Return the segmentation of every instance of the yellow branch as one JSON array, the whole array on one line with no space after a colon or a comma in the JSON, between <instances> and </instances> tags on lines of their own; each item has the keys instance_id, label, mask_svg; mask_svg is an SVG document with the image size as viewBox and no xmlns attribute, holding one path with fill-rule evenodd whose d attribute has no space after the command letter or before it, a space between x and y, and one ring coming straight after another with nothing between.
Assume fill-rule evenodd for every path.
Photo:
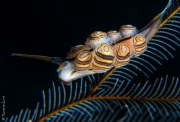
<instances>
[{"instance_id":1,"label":"yellow branch","mask_svg":"<svg viewBox=\"0 0 180 122\"><path fill-rule=\"evenodd\" d=\"M179 101L180 99L180 98L142 98L134 97L118 96L99 96L95 97L89 97L82 99L70 104L63 107L54 111L47 115L43 117L39 120L37 121L40 122L44 122L46 118L48 118L55 115L56 113L60 113L60 112L65 110L78 104L86 101L97 100L137 100L152 101Z\"/></svg>"},{"instance_id":2,"label":"yellow branch","mask_svg":"<svg viewBox=\"0 0 180 122\"><path fill-rule=\"evenodd\" d=\"M89 95L89 97L94 93L105 80L118 68L113 67L106 75L107 76L103 77L96 87L95 87Z\"/></svg>"},{"instance_id":3,"label":"yellow branch","mask_svg":"<svg viewBox=\"0 0 180 122\"><path fill-rule=\"evenodd\" d=\"M169 15L169 17L164 20L160 25L161 28L168 20L172 18L172 15L173 17L175 13L176 14L180 9L180 7L178 7L173 13Z\"/></svg>"}]
</instances>

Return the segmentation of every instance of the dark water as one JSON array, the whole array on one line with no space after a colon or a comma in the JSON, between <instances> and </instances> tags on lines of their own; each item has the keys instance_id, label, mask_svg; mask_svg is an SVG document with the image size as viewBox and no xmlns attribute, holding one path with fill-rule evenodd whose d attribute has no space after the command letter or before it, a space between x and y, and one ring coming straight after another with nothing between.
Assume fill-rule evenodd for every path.
<instances>
[{"instance_id":1,"label":"dark water","mask_svg":"<svg viewBox=\"0 0 180 122\"><path fill-rule=\"evenodd\" d=\"M169 0L151 0L147 1L143 0L102 0L92 0L88 1L70 0L66 1L50 0L42 1L44 0L15 0L17 1L7 0L0 4L2 11L0 27L0 93L5 96L6 106L5 108L6 118L14 114L18 114L21 109L34 109L37 102L41 100L41 96L42 90L46 90L51 87L51 82L54 81L58 84L56 69L57 69L57 65L42 61L33 59L29 59L18 57L11 57L10 54L14 53L35 54L40 55L65 57L67 52L71 46L83 44L88 35L94 31L101 31L118 30L122 24L130 24L134 25L139 29L143 28L147 23L163 10ZM150 78L160 77L168 74L171 76L180 76L179 48L174 55L176 58L171 60L168 62L163 62L163 66L154 74L151 75Z\"/></svg>"}]
</instances>

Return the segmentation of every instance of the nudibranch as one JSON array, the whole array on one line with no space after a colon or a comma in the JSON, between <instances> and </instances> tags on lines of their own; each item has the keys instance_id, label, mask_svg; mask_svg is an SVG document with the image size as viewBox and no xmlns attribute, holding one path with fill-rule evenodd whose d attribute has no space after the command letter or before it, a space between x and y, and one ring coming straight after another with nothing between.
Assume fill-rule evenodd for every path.
<instances>
[{"instance_id":1,"label":"nudibranch","mask_svg":"<svg viewBox=\"0 0 180 122\"><path fill-rule=\"evenodd\" d=\"M161 21L161 16L156 16L149 24L145 26L142 30L138 31L137 28L131 25L122 25L119 30L120 31L110 31L108 32L96 31L90 34L86 40L84 45L80 45L72 47L70 49L67 54L67 57L63 59L59 57L51 57L36 55L18 54L14 53L13 55L39 59L43 60L50 61L53 63L57 63L59 66L58 70L57 68L58 76L59 80L67 84L71 83L73 79L74 80L81 77L92 74L106 72L112 68L113 67L118 67L125 66L129 62L131 57L134 56L138 56L140 55L146 50L148 41L153 37L159 28Z\"/></svg>"}]
</instances>

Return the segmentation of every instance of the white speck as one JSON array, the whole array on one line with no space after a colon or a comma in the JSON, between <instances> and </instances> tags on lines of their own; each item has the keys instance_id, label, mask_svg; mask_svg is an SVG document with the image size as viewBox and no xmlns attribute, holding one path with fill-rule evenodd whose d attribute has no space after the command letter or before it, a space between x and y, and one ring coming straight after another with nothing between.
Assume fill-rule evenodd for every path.
<instances>
[{"instance_id":1,"label":"white speck","mask_svg":"<svg viewBox=\"0 0 180 122\"><path fill-rule=\"evenodd\" d=\"M106 51L106 53L109 49L109 47L105 46L104 47L104 51Z\"/></svg>"},{"instance_id":2,"label":"white speck","mask_svg":"<svg viewBox=\"0 0 180 122\"><path fill-rule=\"evenodd\" d=\"M122 52L125 53L126 51L126 46L123 45L122 48Z\"/></svg>"}]
</instances>

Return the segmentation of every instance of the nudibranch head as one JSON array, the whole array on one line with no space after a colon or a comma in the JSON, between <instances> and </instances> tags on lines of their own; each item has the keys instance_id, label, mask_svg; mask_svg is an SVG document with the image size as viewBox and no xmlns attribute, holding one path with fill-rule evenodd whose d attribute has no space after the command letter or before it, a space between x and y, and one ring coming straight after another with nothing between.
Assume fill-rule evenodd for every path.
<instances>
[{"instance_id":1,"label":"nudibranch head","mask_svg":"<svg viewBox=\"0 0 180 122\"><path fill-rule=\"evenodd\" d=\"M62 63L57 70L58 71L58 75L59 79L60 80L65 83L67 84L71 79L71 77L70 77L74 69L74 68L71 62L67 61L66 61Z\"/></svg>"},{"instance_id":2,"label":"nudibranch head","mask_svg":"<svg viewBox=\"0 0 180 122\"><path fill-rule=\"evenodd\" d=\"M92 71L94 70L89 70L77 71L75 67L76 67L74 61L64 61L66 62L62 62L64 63L60 65L57 71L58 71L58 76L59 80L66 84L70 84L72 81L73 80L74 80L87 75L95 74L97 72ZM85 60L84 56L83 57Z\"/></svg>"},{"instance_id":3,"label":"nudibranch head","mask_svg":"<svg viewBox=\"0 0 180 122\"><path fill-rule=\"evenodd\" d=\"M137 32L137 28L135 26L129 25L122 25L120 28L119 32L120 32L122 37L128 37L133 35Z\"/></svg>"}]
</instances>

